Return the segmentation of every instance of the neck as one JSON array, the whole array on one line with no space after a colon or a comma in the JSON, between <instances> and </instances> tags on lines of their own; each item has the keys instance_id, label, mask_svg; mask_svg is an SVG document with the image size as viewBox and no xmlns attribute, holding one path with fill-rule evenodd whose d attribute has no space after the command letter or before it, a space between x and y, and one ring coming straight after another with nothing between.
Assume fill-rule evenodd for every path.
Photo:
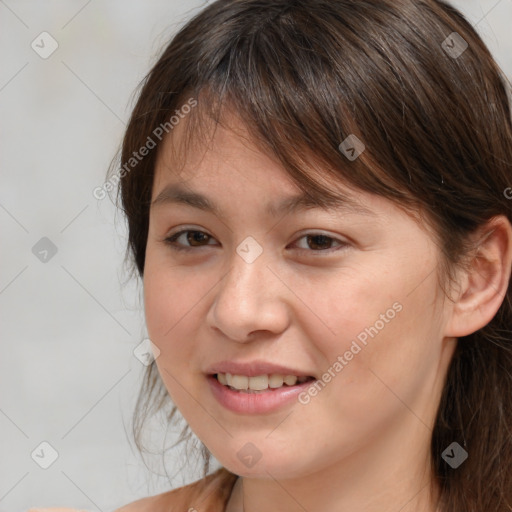
<instances>
[{"instance_id":1,"label":"neck","mask_svg":"<svg viewBox=\"0 0 512 512\"><path fill-rule=\"evenodd\" d=\"M359 450L335 464L304 476L297 476L290 478L274 477L272 470L264 471L263 477L239 477L233 490L225 512L256 512L262 510L279 510L285 512L299 512L321 510L325 512L338 512L343 509L357 512L437 512L436 504L439 494L439 488L430 463L430 452L426 449L422 454L416 446L429 446L429 443L413 444L413 440L418 441L417 436L404 437L403 432L397 432L396 438L383 449L368 446L366 450ZM417 427L420 431L426 427L420 423ZM427 431L423 434L428 438L431 432Z\"/></svg>"},{"instance_id":2,"label":"neck","mask_svg":"<svg viewBox=\"0 0 512 512\"><path fill-rule=\"evenodd\" d=\"M288 487L294 487L287 482L285 487L282 482L274 485L268 483L257 482L240 477L235 484L231 497L226 508L226 512L252 512L265 509L271 503L279 503L283 505L272 505L278 510L285 512L300 512L318 510L325 512L339 512L339 510L350 510L354 512L404 512L440 512L430 491L430 482L425 482L419 487L410 482L405 487L400 489L399 496L390 491L388 496L381 495L377 496L367 492L362 495L355 496L354 493L346 492L340 499L340 488L334 489L327 489L321 496L315 495L318 505L314 507L312 503L315 499L306 499L303 491L298 500L294 495L295 491L290 491ZM388 504L387 508L381 504L384 498ZM331 485L335 486L337 481L331 480Z\"/></svg>"}]
</instances>

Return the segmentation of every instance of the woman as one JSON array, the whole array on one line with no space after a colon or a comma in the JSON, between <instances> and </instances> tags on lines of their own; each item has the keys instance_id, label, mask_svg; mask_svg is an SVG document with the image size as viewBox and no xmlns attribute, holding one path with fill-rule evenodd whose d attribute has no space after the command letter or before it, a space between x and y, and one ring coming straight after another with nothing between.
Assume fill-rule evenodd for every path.
<instances>
[{"instance_id":1,"label":"woman","mask_svg":"<svg viewBox=\"0 0 512 512\"><path fill-rule=\"evenodd\" d=\"M512 366L510 280L512 240L510 188L512 181L512 126L506 83L485 45L459 11L438 0L226 0L212 3L177 33L146 78L124 138L119 177L122 205L129 225L129 250L144 285L146 321L155 356L137 404L145 416L172 404L169 422L178 410L206 449L205 476L210 452L223 468L193 484L122 507L119 512L187 510L241 512L266 510L299 511L506 512L512 504Z\"/></svg>"}]
</instances>

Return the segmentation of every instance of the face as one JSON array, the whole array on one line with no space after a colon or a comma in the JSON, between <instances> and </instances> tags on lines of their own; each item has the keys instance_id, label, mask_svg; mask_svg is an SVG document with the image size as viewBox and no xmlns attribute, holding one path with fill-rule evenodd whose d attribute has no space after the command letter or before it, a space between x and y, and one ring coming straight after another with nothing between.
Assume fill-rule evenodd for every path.
<instances>
[{"instance_id":1,"label":"face","mask_svg":"<svg viewBox=\"0 0 512 512\"><path fill-rule=\"evenodd\" d=\"M339 185L339 190L350 195L360 208L343 205L326 210L311 205L280 211L279 204L302 193L280 165L250 143L239 123L234 131L218 127L211 144L189 154L179 173L173 171L172 140L167 140L159 156L153 188L144 277L145 310L149 337L161 352L156 363L169 394L196 435L225 467L240 475L287 477L303 475L335 465L359 454L414 448L418 456L428 454L430 437L450 351L442 335L449 313L436 277L440 253L430 234L388 200ZM248 390L233 390L218 379L234 386ZM179 137L179 125L172 136Z\"/></svg>"}]
</instances>

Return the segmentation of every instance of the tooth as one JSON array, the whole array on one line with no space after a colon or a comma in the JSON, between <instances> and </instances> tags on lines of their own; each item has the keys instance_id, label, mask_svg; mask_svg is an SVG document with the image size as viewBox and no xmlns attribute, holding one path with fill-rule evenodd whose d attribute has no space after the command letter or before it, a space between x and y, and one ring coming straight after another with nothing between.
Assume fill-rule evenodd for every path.
<instances>
[{"instance_id":1,"label":"tooth","mask_svg":"<svg viewBox=\"0 0 512 512\"><path fill-rule=\"evenodd\" d=\"M248 384L250 389L257 390L264 390L268 388L268 386L269 380L267 375L260 375L262 376L250 377L249 380Z\"/></svg>"},{"instance_id":2,"label":"tooth","mask_svg":"<svg viewBox=\"0 0 512 512\"><path fill-rule=\"evenodd\" d=\"M272 388L278 388L282 386L284 381L284 377L282 375L276 374L272 374L269 379L269 387Z\"/></svg>"},{"instance_id":3,"label":"tooth","mask_svg":"<svg viewBox=\"0 0 512 512\"><path fill-rule=\"evenodd\" d=\"M233 375L231 380L231 384L230 385L235 388L241 390L247 390L249 385L249 379L247 376L237 375Z\"/></svg>"},{"instance_id":4,"label":"tooth","mask_svg":"<svg viewBox=\"0 0 512 512\"><path fill-rule=\"evenodd\" d=\"M284 383L288 385L288 386L292 386L296 384L297 380L297 378L296 376L288 375L284 377Z\"/></svg>"},{"instance_id":5,"label":"tooth","mask_svg":"<svg viewBox=\"0 0 512 512\"><path fill-rule=\"evenodd\" d=\"M252 377L241 375L235 375L228 373L218 373L217 378L220 383L242 391L251 392L251 390L258 391L263 391L269 388L274 389L282 387L285 383L288 386L292 386L298 383L302 383L308 380L308 377L303 376L299 378L297 376L289 375L284 376L280 374L263 375Z\"/></svg>"}]
</instances>

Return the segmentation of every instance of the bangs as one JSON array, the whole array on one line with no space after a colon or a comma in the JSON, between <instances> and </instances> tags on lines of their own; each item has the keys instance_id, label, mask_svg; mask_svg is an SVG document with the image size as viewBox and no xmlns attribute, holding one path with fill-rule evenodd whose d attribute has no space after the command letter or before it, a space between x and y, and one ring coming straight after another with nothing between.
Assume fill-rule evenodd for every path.
<instances>
[{"instance_id":1,"label":"bangs","mask_svg":"<svg viewBox=\"0 0 512 512\"><path fill-rule=\"evenodd\" d=\"M255 119L255 112L249 109L247 99L223 92L223 96L210 87L202 90L197 94L198 104L190 114L180 122L179 128L168 135L159 149L160 154L165 146L166 157L165 166L174 174L179 174L192 154L195 160L212 148L216 132L219 127L231 132L281 166L297 186L318 206L326 209L341 202L355 206L356 202L351 192L356 190L356 186L345 178L339 167L335 167L326 159L322 159L306 141L307 134L302 133L295 127L285 124L270 112L261 113ZM338 150L335 148L331 157L339 158ZM241 91L234 90L238 95Z\"/></svg>"},{"instance_id":2,"label":"bangs","mask_svg":"<svg viewBox=\"0 0 512 512\"><path fill-rule=\"evenodd\" d=\"M191 86L173 102L172 109L179 108L190 96L197 99L198 105L184 120L178 137L173 137L173 166L183 164L187 154L197 151L199 144L207 144L212 140L217 126L235 130L229 121L235 117L244 127L253 143L265 154L279 163L302 191L326 208L338 201L351 202L350 198L339 187L363 191L383 196L394 201L398 207L410 213L417 211L419 204L396 175L401 173L400 169L384 169L375 158L371 135L365 133L364 124L359 122L354 97L364 95L370 64L359 62L357 68L367 67L358 75L353 61L362 51L354 42L337 40L325 35L330 41L320 41L317 33L308 38L307 21L298 29L296 17L291 20L284 11L256 26L241 38L238 34L231 34L232 40L219 42L218 47L227 49L224 53L205 48L202 61L197 62L194 74L190 76ZM364 150L356 159L349 159L339 148L342 142L355 136L364 144ZM334 44L339 52L336 59L317 50ZM333 66L333 62L345 62L345 67Z\"/></svg>"},{"instance_id":3,"label":"bangs","mask_svg":"<svg viewBox=\"0 0 512 512\"><path fill-rule=\"evenodd\" d=\"M480 224L482 215L489 218L504 204L504 199L498 204L477 191L489 189L488 170L496 168L496 191L505 189L510 170L503 167L511 148L482 151L503 141L503 131L511 128L489 113L488 103L478 86L490 97L504 85L479 83L484 71L474 74L484 64L475 51L488 52L476 44L456 60L447 56L439 43L455 30L469 40L473 38L472 28L461 21L458 25L442 9L437 17L421 2L381 0L378 7L372 2L336 1L248 0L212 3L177 34L146 78L123 143L121 161L126 163L160 125L165 124L192 97L198 104L179 121L179 130L167 132L164 140L174 141L172 166L175 170L202 144L209 144L218 125L228 128L234 116L245 129L254 145L281 165L297 186L317 204L326 208L340 202L351 202L348 192L360 191L386 198L428 230L449 260L455 261L462 245L460 240ZM132 167L122 181L123 206L130 211L133 237L130 243L137 252L137 267L142 273L155 161L163 146L160 138L157 149ZM488 58L489 75L495 76L492 59ZM451 233L441 240L440 232Z\"/></svg>"}]
</instances>

